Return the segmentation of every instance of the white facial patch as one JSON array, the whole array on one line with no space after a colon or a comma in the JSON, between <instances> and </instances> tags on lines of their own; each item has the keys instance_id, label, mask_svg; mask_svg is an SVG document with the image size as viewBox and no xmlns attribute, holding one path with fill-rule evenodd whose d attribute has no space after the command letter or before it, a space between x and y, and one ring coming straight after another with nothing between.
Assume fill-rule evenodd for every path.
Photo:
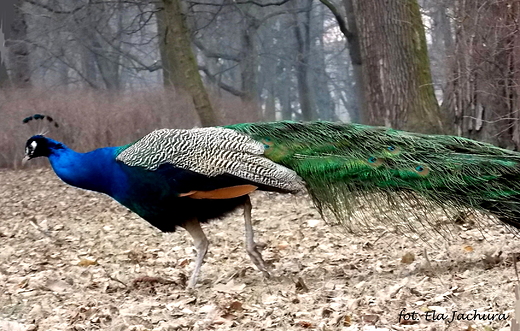
<instances>
[{"instance_id":1,"label":"white facial patch","mask_svg":"<svg viewBox=\"0 0 520 331\"><path fill-rule=\"evenodd\" d=\"M36 141L32 141L30 145L31 145L33 151L34 150L35 150L37 146L37 142Z\"/></svg>"}]
</instances>

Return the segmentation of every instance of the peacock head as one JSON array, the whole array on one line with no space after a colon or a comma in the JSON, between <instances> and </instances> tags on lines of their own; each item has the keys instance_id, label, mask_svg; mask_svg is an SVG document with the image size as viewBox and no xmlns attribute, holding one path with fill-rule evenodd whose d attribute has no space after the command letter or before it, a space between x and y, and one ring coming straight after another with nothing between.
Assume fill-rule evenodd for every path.
<instances>
[{"instance_id":1,"label":"peacock head","mask_svg":"<svg viewBox=\"0 0 520 331\"><path fill-rule=\"evenodd\" d=\"M49 143L49 139L42 135L36 135L27 140L25 147L25 156L23 160L23 164L29 160L34 158L43 156L48 157L51 153L51 147Z\"/></svg>"},{"instance_id":2,"label":"peacock head","mask_svg":"<svg viewBox=\"0 0 520 331\"><path fill-rule=\"evenodd\" d=\"M39 157L48 157L54 152L58 150L67 148L63 144L52 139L46 137L42 135L35 135L29 139L26 143L25 150L25 156L22 161L22 164L24 164L29 160Z\"/></svg>"}]
</instances>

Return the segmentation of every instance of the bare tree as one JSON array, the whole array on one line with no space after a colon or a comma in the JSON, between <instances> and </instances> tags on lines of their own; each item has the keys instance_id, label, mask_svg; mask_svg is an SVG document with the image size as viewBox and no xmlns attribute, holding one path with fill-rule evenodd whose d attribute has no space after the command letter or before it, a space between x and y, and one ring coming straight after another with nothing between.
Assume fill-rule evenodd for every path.
<instances>
[{"instance_id":1,"label":"bare tree","mask_svg":"<svg viewBox=\"0 0 520 331\"><path fill-rule=\"evenodd\" d=\"M453 47L452 16L453 6L454 2L450 0L422 0L423 18L426 22L427 32L431 37L431 45L429 45L429 52L432 75L432 79L435 87L435 91L438 96L443 98L444 90L446 84L450 61L446 61L452 56Z\"/></svg>"},{"instance_id":2,"label":"bare tree","mask_svg":"<svg viewBox=\"0 0 520 331\"><path fill-rule=\"evenodd\" d=\"M182 89L188 92L192 98L201 122L202 126L212 126L217 125L217 118L213 109L199 73L197 63L191 47L190 35L185 16L182 10L180 0L163 0L164 11L160 20L164 20L164 27L167 30L160 34L164 36L162 41L164 49L162 53L167 56L163 59L163 63L167 61L169 63L163 68L167 73L165 84L169 84Z\"/></svg>"},{"instance_id":3,"label":"bare tree","mask_svg":"<svg viewBox=\"0 0 520 331\"><path fill-rule=\"evenodd\" d=\"M310 31L310 7L312 4L312 0L304 0L303 5L309 8L300 16L296 11L293 13L294 17L293 29L297 47L297 56L295 66L299 100L302 117L303 120L308 121L317 119L317 116L312 98L311 91L309 84L309 71L310 49L311 40Z\"/></svg>"},{"instance_id":4,"label":"bare tree","mask_svg":"<svg viewBox=\"0 0 520 331\"><path fill-rule=\"evenodd\" d=\"M352 67L344 64L348 60L343 43L330 42L330 35L335 35L333 18L320 2L308 0L239 1L217 0L118 1L98 0L24 0L28 5L23 8L28 20L28 44L31 50L31 79L37 83L52 86L87 87L120 91L129 88L158 86L162 83L184 90L197 99L196 107L203 113L210 105L206 93L200 94L204 87L201 80L186 80L186 75L194 77L200 74L185 63L196 63L214 93L227 97L232 95L242 99L244 106L260 114L263 107L267 119L334 119L357 105L350 90L356 85L352 83ZM176 35L179 30L189 36L197 51L193 52L189 41ZM181 49L189 50L192 55L181 54ZM212 119L203 123L215 123ZM175 26L180 21L184 26ZM187 11L182 4L188 5Z\"/></svg>"},{"instance_id":5,"label":"bare tree","mask_svg":"<svg viewBox=\"0 0 520 331\"><path fill-rule=\"evenodd\" d=\"M457 134L496 143L504 147L519 149L520 145L520 90L519 86L520 76L520 38L518 34L520 15L520 1L499 0L489 1L479 0L475 1L457 1L454 7L455 43L451 60L451 73L445 99L445 108L451 112Z\"/></svg>"},{"instance_id":6,"label":"bare tree","mask_svg":"<svg viewBox=\"0 0 520 331\"><path fill-rule=\"evenodd\" d=\"M333 99L332 90L333 83L332 78L327 71L327 58L329 55L326 39L328 22L327 17L328 10L323 6L315 6L314 10L315 14L310 17L310 39L315 41L310 43L310 58L309 62L313 64L309 84L315 88L312 89L314 102L316 108L316 112L320 119L326 120L337 121L338 117L336 113L336 106ZM345 69L339 72L345 72L349 69Z\"/></svg>"},{"instance_id":7,"label":"bare tree","mask_svg":"<svg viewBox=\"0 0 520 331\"><path fill-rule=\"evenodd\" d=\"M219 0L206 1L191 1L191 14L195 33L194 40L202 58L201 67L209 82L218 86L223 90L242 99L245 104L263 104L265 110L264 115L266 119L283 118L310 119L336 119L336 102L339 96L331 94L332 88L350 88L349 83L344 87L344 80L337 80L332 84L329 80L329 75L332 71L336 77L349 77L346 67L340 66L332 69L329 63L338 63L329 59L343 53L344 45L329 44L323 36L329 33L334 21L328 11L324 11L321 3L308 0L261 2L246 1L230 2Z\"/></svg>"},{"instance_id":8,"label":"bare tree","mask_svg":"<svg viewBox=\"0 0 520 331\"><path fill-rule=\"evenodd\" d=\"M367 0L353 3L356 17L356 24L359 31L362 62L363 85L366 108L363 114L364 123L381 124L388 126L422 132L438 132L442 128L438 103L434 94L431 77L425 35L417 0L391 1Z\"/></svg>"},{"instance_id":9,"label":"bare tree","mask_svg":"<svg viewBox=\"0 0 520 331\"><path fill-rule=\"evenodd\" d=\"M78 0L74 1L56 0L52 1L34 0L24 0L28 5L24 6L24 12L28 19L28 41L32 47L33 77L40 84L66 84L78 87L104 88L114 90L119 90L140 82L148 86L159 83L151 73L160 69L157 42L157 31L155 19L155 6L145 1L92 1Z\"/></svg>"},{"instance_id":10,"label":"bare tree","mask_svg":"<svg viewBox=\"0 0 520 331\"><path fill-rule=\"evenodd\" d=\"M29 48L27 42L27 23L26 18L21 6L23 6L23 2L18 2L14 7L13 16L8 37L5 41L5 45L7 49L7 64L5 73L7 73L9 80L9 85L18 88L22 88L31 86L31 68L29 60ZM6 78L4 73L4 80Z\"/></svg>"}]
</instances>

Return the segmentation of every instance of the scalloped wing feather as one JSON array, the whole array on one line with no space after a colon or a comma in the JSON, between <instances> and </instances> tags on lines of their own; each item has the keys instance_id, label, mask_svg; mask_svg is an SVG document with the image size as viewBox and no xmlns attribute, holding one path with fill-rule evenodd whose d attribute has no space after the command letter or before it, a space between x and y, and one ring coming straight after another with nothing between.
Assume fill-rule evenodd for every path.
<instances>
[{"instance_id":1,"label":"scalloped wing feather","mask_svg":"<svg viewBox=\"0 0 520 331\"><path fill-rule=\"evenodd\" d=\"M294 171L272 161L263 155L265 148L263 144L246 135L230 129L213 127L184 130L180 129L164 129L154 131L121 150L116 159L130 166L142 167L151 171L155 170L162 164L168 163L178 167L199 173L211 177L224 174L228 174L257 183L289 191L297 191L303 189L304 185L302 180Z\"/></svg>"}]
</instances>

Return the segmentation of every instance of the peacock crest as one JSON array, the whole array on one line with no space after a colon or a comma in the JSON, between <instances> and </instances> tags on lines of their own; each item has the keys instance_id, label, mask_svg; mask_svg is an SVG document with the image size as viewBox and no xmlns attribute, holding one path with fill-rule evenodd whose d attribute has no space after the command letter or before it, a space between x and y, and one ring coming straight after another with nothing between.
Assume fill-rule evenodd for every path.
<instances>
[{"instance_id":1,"label":"peacock crest","mask_svg":"<svg viewBox=\"0 0 520 331\"><path fill-rule=\"evenodd\" d=\"M23 119L21 123L28 125L31 129L35 135L47 135L52 128L58 128L59 125L51 116L38 114L34 114Z\"/></svg>"}]
</instances>

